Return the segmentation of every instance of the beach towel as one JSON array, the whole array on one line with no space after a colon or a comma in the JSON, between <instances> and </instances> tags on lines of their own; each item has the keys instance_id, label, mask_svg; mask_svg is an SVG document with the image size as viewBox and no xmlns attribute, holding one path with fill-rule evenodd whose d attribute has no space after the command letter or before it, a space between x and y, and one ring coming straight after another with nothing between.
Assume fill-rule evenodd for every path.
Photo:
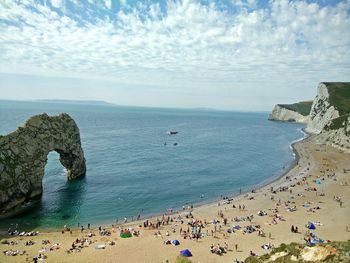
<instances>
[{"instance_id":1,"label":"beach towel","mask_svg":"<svg viewBox=\"0 0 350 263\"><path fill-rule=\"evenodd\" d=\"M105 249L106 245L102 244L98 245L97 246L96 244L95 249Z\"/></svg>"}]
</instances>

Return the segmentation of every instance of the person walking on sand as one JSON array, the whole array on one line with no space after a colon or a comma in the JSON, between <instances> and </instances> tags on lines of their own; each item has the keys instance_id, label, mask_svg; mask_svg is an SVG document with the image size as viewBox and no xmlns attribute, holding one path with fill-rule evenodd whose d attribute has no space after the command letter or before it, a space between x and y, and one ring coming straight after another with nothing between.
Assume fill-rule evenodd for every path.
<instances>
[{"instance_id":1,"label":"person walking on sand","mask_svg":"<svg viewBox=\"0 0 350 263\"><path fill-rule=\"evenodd\" d=\"M235 251L239 250L238 249L238 244L236 242L235 247Z\"/></svg>"},{"instance_id":2,"label":"person walking on sand","mask_svg":"<svg viewBox=\"0 0 350 263\"><path fill-rule=\"evenodd\" d=\"M224 248L227 252L228 250L228 243L226 242L224 242Z\"/></svg>"}]
</instances>

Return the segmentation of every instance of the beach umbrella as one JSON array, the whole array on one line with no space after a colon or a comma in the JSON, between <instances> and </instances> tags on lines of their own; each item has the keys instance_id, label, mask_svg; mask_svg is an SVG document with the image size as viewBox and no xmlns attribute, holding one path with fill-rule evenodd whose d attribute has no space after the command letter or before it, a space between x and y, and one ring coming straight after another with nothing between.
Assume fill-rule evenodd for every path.
<instances>
[{"instance_id":1,"label":"beach umbrella","mask_svg":"<svg viewBox=\"0 0 350 263\"><path fill-rule=\"evenodd\" d=\"M187 249L180 251L180 256L187 257L191 257L192 255L192 253Z\"/></svg>"},{"instance_id":2,"label":"beach umbrella","mask_svg":"<svg viewBox=\"0 0 350 263\"><path fill-rule=\"evenodd\" d=\"M180 244L181 243L177 240L173 240L171 241L172 245L176 246Z\"/></svg>"}]
</instances>

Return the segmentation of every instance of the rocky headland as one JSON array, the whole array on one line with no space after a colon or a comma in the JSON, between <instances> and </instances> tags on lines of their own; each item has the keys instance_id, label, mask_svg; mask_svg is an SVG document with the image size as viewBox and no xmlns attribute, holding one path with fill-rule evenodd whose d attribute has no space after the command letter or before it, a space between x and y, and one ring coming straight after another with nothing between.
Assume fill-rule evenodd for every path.
<instances>
[{"instance_id":1,"label":"rocky headland","mask_svg":"<svg viewBox=\"0 0 350 263\"><path fill-rule=\"evenodd\" d=\"M319 84L316 97L312 102L304 102L292 104L279 104L275 106L272 112L269 116L269 120L289 121L293 121L306 124L306 132L313 134L317 134L320 143L326 143L350 153L350 82L323 82Z\"/></svg>"},{"instance_id":2,"label":"rocky headland","mask_svg":"<svg viewBox=\"0 0 350 263\"><path fill-rule=\"evenodd\" d=\"M42 179L44 175L44 170L47 160L47 156L50 151L55 151L59 154L61 164L66 168L68 180L72 180L85 175L86 168L83 150L81 146L80 133L75 121L67 114L64 113L57 116L49 116L45 114L36 115L27 120L26 123L15 131L5 136L0 136L0 218L8 217L20 212L34 200L42 195Z\"/></svg>"},{"instance_id":3,"label":"rocky headland","mask_svg":"<svg viewBox=\"0 0 350 263\"><path fill-rule=\"evenodd\" d=\"M273 109L270 115L269 116L269 120L285 121L301 123L307 123L309 118L309 114L311 109L312 103L312 101L303 101L305 102L300 102L292 104L277 104Z\"/></svg>"}]
</instances>

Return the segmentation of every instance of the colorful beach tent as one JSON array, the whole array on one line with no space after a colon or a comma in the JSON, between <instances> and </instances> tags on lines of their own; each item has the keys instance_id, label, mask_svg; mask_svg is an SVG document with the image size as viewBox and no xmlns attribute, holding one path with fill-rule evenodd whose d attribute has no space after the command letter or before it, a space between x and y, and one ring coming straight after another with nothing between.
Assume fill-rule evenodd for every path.
<instances>
[{"instance_id":1,"label":"colorful beach tent","mask_svg":"<svg viewBox=\"0 0 350 263\"><path fill-rule=\"evenodd\" d=\"M309 227L307 228L312 230L316 229L315 225L313 223L309 222L308 226Z\"/></svg>"},{"instance_id":2,"label":"colorful beach tent","mask_svg":"<svg viewBox=\"0 0 350 263\"><path fill-rule=\"evenodd\" d=\"M127 238L132 237L132 233L131 235L130 231L124 231L120 233L120 237L123 238Z\"/></svg>"},{"instance_id":3,"label":"colorful beach tent","mask_svg":"<svg viewBox=\"0 0 350 263\"><path fill-rule=\"evenodd\" d=\"M180 244L181 243L177 240L172 240L171 243L172 245L176 246Z\"/></svg>"},{"instance_id":4,"label":"colorful beach tent","mask_svg":"<svg viewBox=\"0 0 350 263\"><path fill-rule=\"evenodd\" d=\"M192 255L192 253L187 249L180 251L180 256L187 257L191 257Z\"/></svg>"},{"instance_id":5,"label":"colorful beach tent","mask_svg":"<svg viewBox=\"0 0 350 263\"><path fill-rule=\"evenodd\" d=\"M311 246L313 246L317 244L322 244L327 243L329 242L322 239L315 237L317 238L311 239L313 240L308 241L308 244Z\"/></svg>"}]
</instances>

